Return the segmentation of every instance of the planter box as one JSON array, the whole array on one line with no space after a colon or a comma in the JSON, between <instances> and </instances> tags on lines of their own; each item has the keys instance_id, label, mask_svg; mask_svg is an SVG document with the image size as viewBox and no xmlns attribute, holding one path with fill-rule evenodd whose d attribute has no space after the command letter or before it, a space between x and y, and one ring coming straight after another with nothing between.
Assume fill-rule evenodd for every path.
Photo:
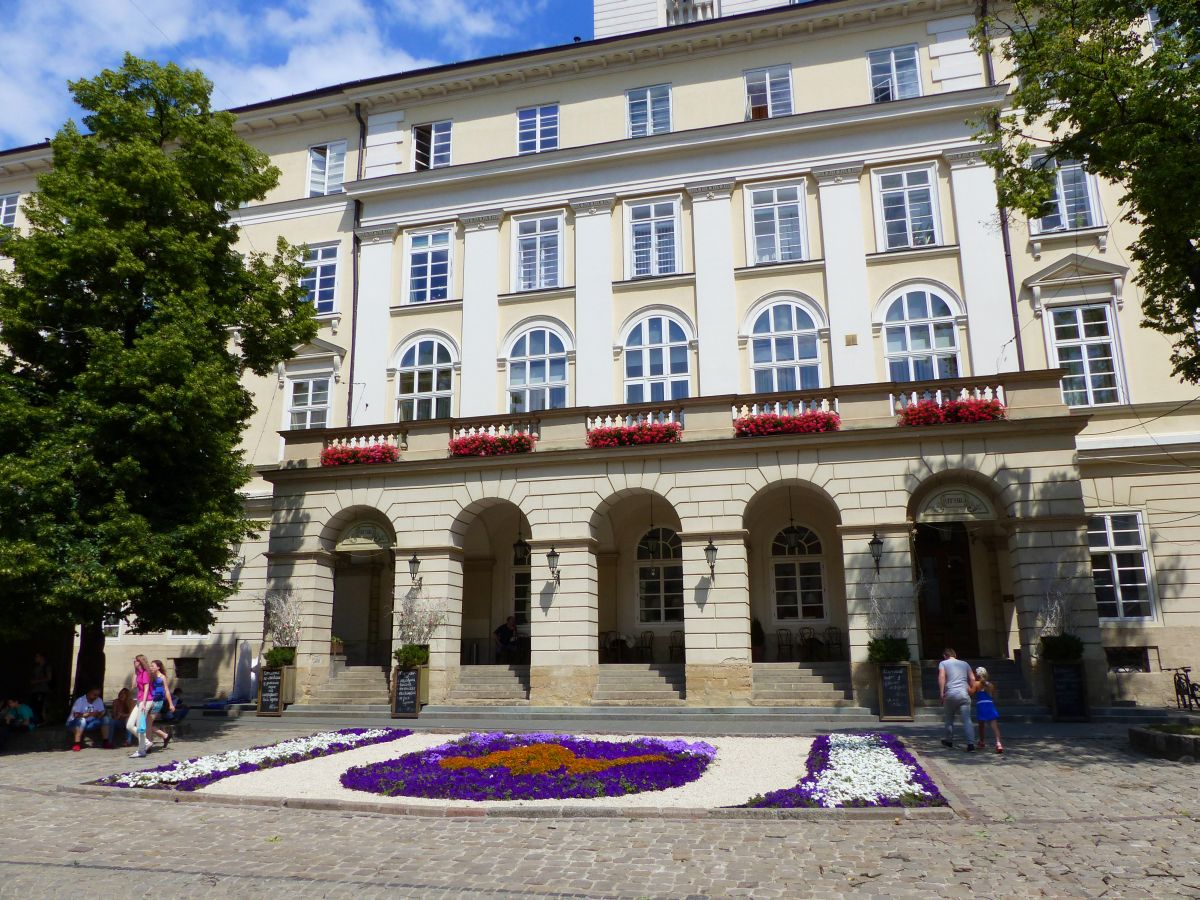
<instances>
[{"instance_id":1,"label":"planter box","mask_svg":"<svg viewBox=\"0 0 1200 900\"><path fill-rule=\"evenodd\" d=\"M943 424L973 423L1002 420L1008 417L1006 407L999 400L977 399L952 399L941 403L934 400L922 400L907 406L900 412L898 424L907 427L918 427Z\"/></svg>"},{"instance_id":2,"label":"planter box","mask_svg":"<svg viewBox=\"0 0 1200 900\"><path fill-rule=\"evenodd\" d=\"M681 440L682 426L676 422L642 423L630 426L596 427L587 433L587 446L593 448L615 447L677 443Z\"/></svg>"},{"instance_id":3,"label":"planter box","mask_svg":"<svg viewBox=\"0 0 1200 900\"><path fill-rule=\"evenodd\" d=\"M522 433L501 435L481 434L465 435L452 439L449 444L449 454L454 457L483 456L498 456L532 452L535 448L536 439L531 435Z\"/></svg>"},{"instance_id":4,"label":"planter box","mask_svg":"<svg viewBox=\"0 0 1200 900\"><path fill-rule=\"evenodd\" d=\"M320 463L322 467L363 464L384 464L397 462L399 454L397 448L389 444L371 444L367 445L335 445L327 447L320 452Z\"/></svg>"},{"instance_id":5,"label":"planter box","mask_svg":"<svg viewBox=\"0 0 1200 900\"><path fill-rule=\"evenodd\" d=\"M838 413L815 410L795 415L780 415L773 413L765 413L737 418L734 423L735 436L739 437L836 432L840 429L841 420Z\"/></svg>"},{"instance_id":6,"label":"planter box","mask_svg":"<svg viewBox=\"0 0 1200 900\"><path fill-rule=\"evenodd\" d=\"M1086 686L1086 673L1082 662L1060 663L1048 662L1044 663L1048 685L1048 694L1055 721L1088 721L1090 717L1088 709Z\"/></svg>"},{"instance_id":7,"label":"planter box","mask_svg":"<svg viewBox=\"0 0 1200 900\"><path fill-rule=\"evenodd\" d=\"M1171 734L1145 727L1131 727L1128 731L1130 745L1133 749L1151 756L1177 761L1182 760L1200 763L1200 735Z\"/></svg>"}]
</instances>

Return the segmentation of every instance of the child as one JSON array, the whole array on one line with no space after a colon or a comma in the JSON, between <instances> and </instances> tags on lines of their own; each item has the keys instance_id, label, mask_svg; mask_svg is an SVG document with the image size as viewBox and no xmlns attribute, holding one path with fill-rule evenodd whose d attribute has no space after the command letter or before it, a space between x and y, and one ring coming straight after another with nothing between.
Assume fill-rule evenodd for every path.
<instances>
[{"instance_id":1,"label":"child","mask_svg":"<svg viewBox=\"0 0 1200 900\"><path fill-rule=\"evenodd\" d=\"M975 670L976 682L971 688L971 692L975 695L976 705L975 715L978 725L980 748L986 750L985 723L990 723L995 741L995 751L998 755L1003 753L999 724L999 714L994 701L993 695L995 691L995 685L988 680L988 673L985 667L980 666Z\"/></svg>"}]
</instances>

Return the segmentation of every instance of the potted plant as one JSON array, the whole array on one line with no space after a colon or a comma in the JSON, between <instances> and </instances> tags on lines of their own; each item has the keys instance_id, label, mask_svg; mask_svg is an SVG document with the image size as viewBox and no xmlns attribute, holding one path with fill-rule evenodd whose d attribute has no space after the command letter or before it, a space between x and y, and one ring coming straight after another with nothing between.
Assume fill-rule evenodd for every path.
<instances>
[{"instance_id":1,"label":"potted plant","mask_svg":"<svg viewBox=\"0 0 1200 900\"><path fill-rule=\"evenodd\" d=\"M759 619L755 617L752 618L750 634L752 662L763 662L765 653L766 638L765 631Z\"/></svg>"},{"instance_id":2,"label":"potted plant","mask_svg":"<svg viewBox=\"0 0 1200 900\"><path fill-rule=\"evenodd\" d=\"M446 613L442 605L421 600L418 588L407 592L400 600L394 612L398 647L393 654L397 664L392 687L398 684L400 673L416 670L418 701L421 705L429 703L429 680L428 676L429 642L445 621Z\"/></svg>"},{"instance_id":3,"label":"potted plant","mask_svg":"<svg viewBox=\"0 0 1200 900\"><path fill-rule=\"evenodd\" d=\"M343 656L345 652L344 642L339 636L331 636L330 643L330 652L331 656Z\"/></svg>"},{"instance_id":4,"label":"potted plant","mask_svg":"<svg viewBox=\"0 0 1200 900\"><path fill-rule=\"evenodd\" d=\"M867 622L868 628L867 660L874 668L880 720L914 720L916 700L908 635L915 620L915 598L919 595L920 583L888 585L889 595L885 595L883 587L877 581L871 584Z\"/></svg>"},{"instance_id":5,"label":"potted plant","mask_svg":"<svg viewBox=\"0 0 1200 900\"><path fill-rule=\"evenodd\" d=\"M1054 719L1061 721L1080 721L1088 719L1085 670L1082 662L1084 646L1083 641L1076 635L1066 632L1042 635L1038 647L1038 657L1045 665L1048 688Z\"/></svg>"},{"instance_id":6,"label":"potted plant","mask_svg":"<svg viewBox=\"0 0 1200 900\"><path fill-rule=\"evenodd\" d=\"M283 668L282 692L284 704L295 703L296 681L295 658L301 632L301 616L300 605L290 589L270 591L262 601L265 613L265 625L264 632L274 646L263 655L267 668Z\"/></svg>"}]
</instances>

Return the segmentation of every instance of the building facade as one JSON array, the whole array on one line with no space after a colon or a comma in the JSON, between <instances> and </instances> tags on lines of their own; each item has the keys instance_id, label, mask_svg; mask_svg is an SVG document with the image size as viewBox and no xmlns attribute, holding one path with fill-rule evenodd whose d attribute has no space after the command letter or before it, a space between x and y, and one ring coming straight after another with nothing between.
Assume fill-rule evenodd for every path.
<instances>
[{"instance_id":1,"label":"building facade","mask_svg":"<svg viewBox=\"0 0 1200 900\"><path fill-rule=\"evenodd\" d=\"M1200 416L1191 388L1170 377L1166 338L1142 328L1119 190L1076 166L1060 167L1056 197L1039 220L1001 219L972 122L1006 102L1006 72L970 48L973 5L954 1L781 3L764 0L596 0L596 40L342 85L239 109L239 130L283 171L271 196L234 214L247 251L284 238L303 245L321 333L271 378L250 380L258 409L243 446L258 475L247 491L247 514L271 526L239 549L239 591L210 635L133 636L110 622L110 637L170 658L198 692L239 692L262 645L264 594L286 588L302 603L301 694L313 694L343 665L385 666L395 643L393 607L410 593L445 606L448 620L432 641L432 698L452 699L467 670L493 661L493 630L513 613L528 648L528 702L555 705L593 702L617 642L653 662L682 664L686 703L705 706L774 702L756 681L756 662L810 652L844 667L856 703L875 702L866 645L887 608L901 609L914 656L935 660L948 643L970 658L1015 659L1040 697L1036 642L1056 604L1083 640L1092 701L1165 702L1171 687L1164 667L1186 664L1200 632L1200 524L1196 470ZM901 428L896 413L925 396L1002 399L1008 420ZM39 146L0 153L0 218L21 226L20 196L34 189L49 150ZM837 433L736 436L736 419L762 412L792 417L809 411L838 412ZM589 448L594 429L641 421L682 425L678 444ZM446 447L455 436L533 434L533 453L451 458ZM380 443L395 447L399 460L385 465L321 466L322 450ZM331 636L341 638L345 659L331 657ZM766 647L751 646L757 619Z\"/></svg>"}]
</instances>

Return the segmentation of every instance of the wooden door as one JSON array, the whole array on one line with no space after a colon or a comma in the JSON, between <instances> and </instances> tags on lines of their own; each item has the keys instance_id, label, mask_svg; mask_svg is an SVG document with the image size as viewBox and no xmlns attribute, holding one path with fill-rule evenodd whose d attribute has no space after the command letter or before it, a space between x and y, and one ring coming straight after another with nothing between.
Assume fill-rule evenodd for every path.
<instances>
[{"instance_id":1,"label":"wooden door","mask_svg":"<svg viewBox=\"0 0 1200 900\"><path fill-rule=\"evenodd\" d=\"M944 647L954 647L960 659L978 656L979 648L972 574L969 535L961 522L918 525L916 541L917 569L923 580L920 593L921 657L940 660Z\"/></svg>"}]
</instances>

